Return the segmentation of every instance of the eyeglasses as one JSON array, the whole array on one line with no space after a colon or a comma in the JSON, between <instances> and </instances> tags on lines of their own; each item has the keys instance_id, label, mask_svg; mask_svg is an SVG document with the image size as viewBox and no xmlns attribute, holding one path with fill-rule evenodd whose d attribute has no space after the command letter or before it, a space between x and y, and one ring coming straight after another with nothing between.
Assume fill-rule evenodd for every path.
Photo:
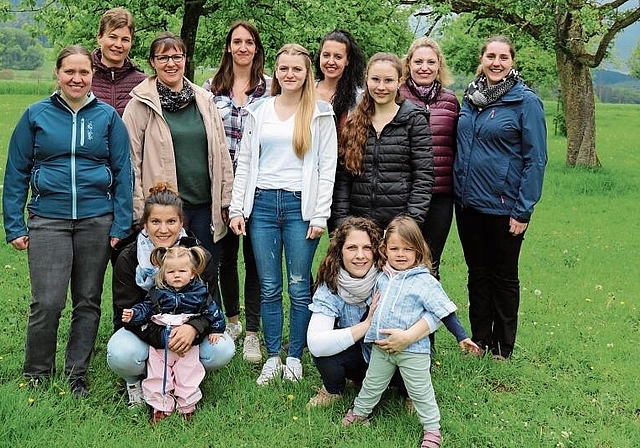
<instances>
[{"instance_id":1,"label":"eyeglasses","mask_svg":"<svg viewBox=\"0 0 640 448\"><path fill-rule=\"evenodd\" d=\"M153 55L156 60L156 61L162 64L166 64L171 59L174 63L178 64L184 61L186 55L182 54L176 54L174 55Z\"/></svg>"}]
</instances>

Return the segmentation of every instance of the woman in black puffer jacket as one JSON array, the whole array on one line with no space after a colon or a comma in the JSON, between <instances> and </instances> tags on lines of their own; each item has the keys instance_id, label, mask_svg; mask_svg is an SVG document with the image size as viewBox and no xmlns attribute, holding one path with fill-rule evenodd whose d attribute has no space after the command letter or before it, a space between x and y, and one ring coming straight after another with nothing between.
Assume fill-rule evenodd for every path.
<instances>
[{"instance_id":1,"label":"woman in black puffer jacket","mask_svg":"<svg viewBox=\"0 0 640 448\"><path fill-rule=\"evenodd\" d=\"M396 55L388 53L377 53L368 62L366 78L367 89L355 112L348 118L339 141L339 163L335 183L330 228L334 229L349 215L368 217L384 228L397 215L403 214L414 218L420 225L424 223L429 206L434 180L433 156L427 112L406 101L401 101L399 93L402 65L400 60Z\"/></svg>"}]
</instances>

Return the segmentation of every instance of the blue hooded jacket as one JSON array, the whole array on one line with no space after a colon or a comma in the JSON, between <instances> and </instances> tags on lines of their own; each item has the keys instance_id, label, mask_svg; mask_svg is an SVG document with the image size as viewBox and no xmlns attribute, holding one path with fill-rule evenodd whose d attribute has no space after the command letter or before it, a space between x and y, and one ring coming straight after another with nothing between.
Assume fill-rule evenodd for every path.
<instances>
[{"instance_id":1,"label":"blue hooded jacket","mask_svg":"<svg viewBox=\"0 0 640 448\"><path fill-rule=\"evenodd\" d=\"M545 117L542 102L522 81L518 81L508 92L495 102L480 110L465 99L460 112L457 130L457 152L454 163L454 193L456 202L463 207L470 207L482 213L493 215L507 215L521 222L529 222L534 206L541 196L544 171L547 160L547 140Z\"/></svg>"},{"instance_id":2,"label":"blue hooded jacket","mask_svg":"<svg viewBox=\"0 0 640 448\"><path fill-rule=\"evenodd\" d=\"M30 213L41 217L74 220L96 217L113 213L114 219L109 235L121 239L128 236L132 220L132 198L133 184L128 133L120 117L111 106L98 100L90 92L88 102L77 111L73 111L56 92L48 98L29 106L20 119L11 137L4 182L3 203L4 224L7 242L28 234L24 216L24 208L31 188L31 199L27 207Z\"/></svg>"}]
</instances>

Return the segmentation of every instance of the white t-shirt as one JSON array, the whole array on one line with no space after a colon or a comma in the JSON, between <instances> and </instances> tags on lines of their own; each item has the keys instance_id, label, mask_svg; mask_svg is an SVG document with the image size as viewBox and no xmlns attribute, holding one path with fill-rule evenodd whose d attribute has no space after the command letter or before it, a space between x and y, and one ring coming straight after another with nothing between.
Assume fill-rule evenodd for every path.
<instances>
[{"instance_id":1,"label":"white t-shirt","mask_svg":"<svg viewBox=\"0 0 640 448\"><path fill-rule=\"evenodd\" d=\"M275 98L268 99L270 111L261 125L259 165L257 184L257 188L264 189L281 189L289 191L302 191L302 174L303 160L297 157L294 151L292 143L293 138L295 114L282 122L278 117L274 108Z\"/></svg>"}]
</instances>

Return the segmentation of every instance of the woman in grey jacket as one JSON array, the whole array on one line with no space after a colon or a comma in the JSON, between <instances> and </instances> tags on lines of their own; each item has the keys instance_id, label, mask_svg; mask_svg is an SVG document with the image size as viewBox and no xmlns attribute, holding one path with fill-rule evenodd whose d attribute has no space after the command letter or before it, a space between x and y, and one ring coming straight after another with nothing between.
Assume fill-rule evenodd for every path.
<instances>
[{"instance_id":1,"label":"woman in grey jacket","mask_svg":"<svg viewBox=\"0 0 640 448\"><path fill-rule=\"evenodd\" d=\"M424 223L429 205L434 179L433 158L427 112L406 101L400 101L399 91L402 68L401 60L392 53L377 53L369 60L366 78L367 89L355 112L349 117L340 137L339 152L340 162L335 183L332 211L331 225L334 229L349 215L368 217L384 228L396 215L405 214L412 217L420 224Z\"/></svg>"},{"instance_id":2,"label":"woman in grey jacket","mask_svg":"<svg viewBox=\"0 0 640 448\"><path fill-rule=\"evenodd\" d=\"M327 102L315 101L312 64L307 50L296 44L286 44L276 55L276 70L272 86L272 97L264 99L248 107L249 116L245 128L239 154L229 214L231 229L237 234L245 234L245 219L250 218L249 233L254 251L261 291L261 311L264 335L268 358L257 381L261 386L279 376L284 371L284 378L295 382L303 376L301 360L310 314L310 278L312 263L318 241L325 229L330 210L337 155L337 140L332 108ZM290 339L286 366L282 365L279 355L282 343L283 310L282 305L282 256L283 248L286 256L290 305Z\"/></svg>"}]
</instances>

